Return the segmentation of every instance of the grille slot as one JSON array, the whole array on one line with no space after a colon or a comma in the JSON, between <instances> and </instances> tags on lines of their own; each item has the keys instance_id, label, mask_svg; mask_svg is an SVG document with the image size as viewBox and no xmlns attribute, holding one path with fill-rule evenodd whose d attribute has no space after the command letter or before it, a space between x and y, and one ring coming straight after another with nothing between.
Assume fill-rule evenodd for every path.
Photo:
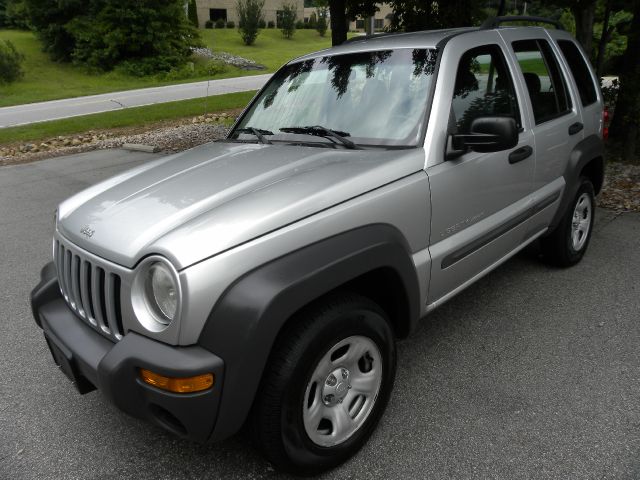
<instances>
[{"instance_id":1,"label":"grille slot","mask_svg":"<svg viewBox=\"0 0 640 480\"><path fill-rule=\"evenodd\" d=\"M58 275L58 281L62 295L69 306L77 315L102 334L115 341L120 340L124 332L122 318L120 295L121 291L121 280L119 275L92 262L87 258L56 240L54 251L54 262L56 266Z\"/></svg>"}]
</instances>

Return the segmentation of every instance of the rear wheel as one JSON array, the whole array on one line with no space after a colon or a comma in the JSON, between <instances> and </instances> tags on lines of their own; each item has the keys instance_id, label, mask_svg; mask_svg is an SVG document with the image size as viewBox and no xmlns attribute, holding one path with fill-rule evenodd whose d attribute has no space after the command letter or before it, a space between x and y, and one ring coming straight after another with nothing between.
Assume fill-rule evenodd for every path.
<instances>
[{"instance_id":1,"label":"rear wheel","mask_svg":"<svg viewBox=\"0 0 640 480\"><path fill-rule=\"evenodd\" d=\"M541 245L544 256L552 263L558 266L565 267L572 266L580 261L587 249L593 229L595 208L593 185L588 178L582 176L580 186L573 200L556 229L548 236L542 239Z\"/></svg>"},{"instance_id":2,"label":"rear wheel","mask_svg":"<svg viewBox=\"0 0 640 480\"><path fill-rule=\"evenodd\" d=\"M255 438L266 457L278 468L297 474L311 475L336 466L351 457L366 441L373 431L385 409L393 385L396 357L394 337L384 311L367 298L357 295L346 294L331 297L296 316L277 341L257 395L252 416Z\"/></svg>"}]
</instances>

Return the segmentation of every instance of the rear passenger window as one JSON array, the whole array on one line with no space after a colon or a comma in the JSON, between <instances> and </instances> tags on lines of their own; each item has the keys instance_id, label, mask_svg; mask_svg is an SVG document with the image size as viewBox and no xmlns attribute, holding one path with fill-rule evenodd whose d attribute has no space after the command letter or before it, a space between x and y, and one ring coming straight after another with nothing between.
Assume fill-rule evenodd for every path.
<instances>
[{"instance_id":1,"label":"rear passenger window","mask_svg":"<svg viewBox=\"0 0 640 480\"><path fill-rule=\"evenodd\" d=\"M571 103L568 93L566 83L562 75L557 61L548 43L544 40L524 40L513 42L513 48L524 78L531 101L536 125L551 120L569 112L571 108Z\"/></svg>"},{"instance_id":2,"label":"rear passenger window","mask_svg":"<svg viewBox=\"0 0 640 480\"><path fill-rule=\"evenodd\" d=\"M452 103L452 114L458 133L465 134L470 133L471 122L476 118L483 116L503 116L514 117L519 128L521 124L519 110L512 78L507 67L503 53L497 45L487 45L467 51L461 58L457 72Z\"/></svg>"},{"instance_id":3,"label":"rear passenger window","mask_svg":"<svg viewBox=\"0 0 640 480\"><path fill-rule=\"evenodd\" d=\"M565 40L557 42L569 66L577 86L583 107L594 103L597 99L597 95L595 86L588 66L583 56L576 45L570 41Z\"/></svg>"}]
</instances>

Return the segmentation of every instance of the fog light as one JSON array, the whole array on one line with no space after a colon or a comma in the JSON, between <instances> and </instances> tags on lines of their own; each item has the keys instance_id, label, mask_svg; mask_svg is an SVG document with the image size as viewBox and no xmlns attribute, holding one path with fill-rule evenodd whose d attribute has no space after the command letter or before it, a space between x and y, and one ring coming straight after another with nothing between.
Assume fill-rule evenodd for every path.
<instances>
[{"instance_id":1,"label":"fog light","mask_svg":"<svg viewBox=\"0 0 640 480\"><path fill-rule=\"evenodd\" d=\"M191 393L205 390L212 387L214 383L214 375L210 373L189 377L176 378L163 376L145 369L140 369L140 375L142 380L146 383L155 387L165 390L178 393Z\"/></svg>"}]
</instances>

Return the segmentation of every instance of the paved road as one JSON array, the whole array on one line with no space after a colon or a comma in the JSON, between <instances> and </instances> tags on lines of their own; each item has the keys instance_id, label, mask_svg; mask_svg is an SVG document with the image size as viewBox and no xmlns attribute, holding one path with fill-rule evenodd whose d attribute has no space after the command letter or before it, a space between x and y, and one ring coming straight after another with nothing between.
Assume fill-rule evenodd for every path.
<instances>
[{"instance_id":1,"label":"paved road","mask_svg":"<svg viewBox=\"0 0 640 480\"><path fill-rule=\"evenodd\" d=\"M600 209L589 253L581 264L569 270L552 269L536 261L534 250L518 256L433 313L412 338L400 343L397 384L388 410L368 445L354 459L324 479L467 479L471 478L522 479L639 479L640 471L640 214L614 215ZM40 332L30 316L27 294L38 279L38 270L49 258L54 204L83 187L153 157L149 154L103 151L0 169L0 375L0 478L22 479L193 478L279 478L242 436L216 445L198 446L175 438L159 429L122 414L95 392L80 397L54 366Z\"/></svg>"},{"instance_id":2,"label":"paved road","mask_svg":"<svg viewBox=\"0 0 640 480\"><path fill-rule=\"evenodd\" d=\"M29 104L0 108L0 128L98 113L132 107L212 96L230 93L257 90L261 88L271 76L271 74L259 75L215 80L126 91Z\"/></svg>"}]
</instances>

